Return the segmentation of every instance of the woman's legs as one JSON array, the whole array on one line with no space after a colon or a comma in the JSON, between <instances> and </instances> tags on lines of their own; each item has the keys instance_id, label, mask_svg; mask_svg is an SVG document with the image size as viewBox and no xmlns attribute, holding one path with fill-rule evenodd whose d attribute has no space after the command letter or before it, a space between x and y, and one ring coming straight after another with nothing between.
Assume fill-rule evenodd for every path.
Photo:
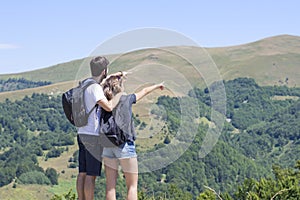
<instances>
[{"instance_id":1,"label":"woman's legs","mask_svg":"<svg viewBox=\"0 0 300 200\"><path fill-rule=\"evenodd\" d=\"M135 156L134 158L130 158L120 159L120 164L124 173L126 181L127 191L127 196L126 200L137 200L137 195L138 177L138 166L137 159Z\"/></svg>"},{"instance_id":2,"label":"woman's legs","mask_svg":"<svg viewBox=\"0 0 300 200\"><path fill-rule=\"evenodd\" d=\"M118 173L118 163L117 159L105 158L104 156L103 160L104 160L106 179L106 200L116 200L116 185Z\"/></svg>"}]
</instances>

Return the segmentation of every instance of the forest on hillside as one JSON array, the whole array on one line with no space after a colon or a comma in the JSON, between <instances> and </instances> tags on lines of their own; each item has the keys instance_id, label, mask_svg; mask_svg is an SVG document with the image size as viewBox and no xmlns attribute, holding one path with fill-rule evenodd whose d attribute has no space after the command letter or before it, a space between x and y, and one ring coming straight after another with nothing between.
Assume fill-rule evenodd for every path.
<instances>
[{"instance_id":1,"label":"forest on hillside","mask_svg":"<svg viewBox=\"0 0 300 200\"><path fill-rule=\"evenodd\" d=\"M227 98L227 104L226 119L222 133L217 143L209 154L203 158L199 158L198 152L208 129L208 123L199 123L198 129L193 142L180 158L168 166L150 173L141 173L139 179L140 197L145 199L153 197L161 197L173 194L182 195L176 199L204 199L205 195L216 195L208 187L221 192L224 198L244 199L245 191L251 191L256 194L255 188L280 184L268 193L267 197L283 189L292 181L298 188L287 188L287 190L299 193L299 173L300 147L300 88L289 88L285 86L259 86L253 79L245 78L240 78L224 82ZM37 161L41 155L46 159L53 157L59 157L63 151L68 151L68 145L75 144L76 129L68 122L63 113L60 96L51 96L43 94L33 94L32 96L13 102L8 99L0 105L0 187L15 181L15 188L19 184L57 184L57 178L60 172L56 172L54 168L42 169ZM178 106L181 98L185 98L186 102L197 100L199 107L199 113L195 116L189 116L195 118L205 118L210 120L211 106L210 96L208 88L203 89L195 88L185 97L179 98L164 96L158 98L157 105L164 107L166 112L160 118L166 121L169 132L169 141L165 140L153 148L163 148L172 143L175 133L180 125L181 110ZM104 193L104 176L97 180L96 198L103 199ZM119 180L118 187L118 197L122 199L126 186ZM77 167L75 151L69 167ZM153 115L161 115L157 110L153 110ZM259 196L262 200L265 197Z\"/></svg>"},{"instance_id":2,"label":"forest on hillside","mask_svg":"<svg viewBox=\"0 0 300 200\"><path fill-rule=\"evenodd\" d=\"M0 80L0 92L12 91L25 89L28 88L33 88L48 85L52 84L51 83L50 81L32 81L22 78L16 79L18 78L10 78L6 80Z\"/></svg>"}]
</instances>

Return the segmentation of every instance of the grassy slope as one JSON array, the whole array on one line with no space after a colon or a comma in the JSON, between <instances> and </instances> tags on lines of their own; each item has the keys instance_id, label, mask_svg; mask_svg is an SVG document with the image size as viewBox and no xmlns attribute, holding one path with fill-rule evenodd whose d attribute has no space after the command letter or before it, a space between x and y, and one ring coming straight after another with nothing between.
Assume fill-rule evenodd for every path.
<instances>
[{"instance_id":1,"label":"grassy slope","mask_svg":"<svg viewBox=\"0 0 300 200\"><path fill-rule=\"evenodd\" d=\"M45 161L44 157L40 157L38 161L41 167L45 170L49 167L56 169L59 174L59 185L52 186L40 185L27 185L17 184L17 188L13 188L13 183L6 186L0 188L0 200L32 200L49 199L56 194L60 195L68 193L71 188L73 192L77 192L75 187L76 183L76 178L72 178L72 175L77 175L77 169L72 169L67 167L69 163L68 162L69 159L77 149L77 144L76 144L69 147L69 151L64 153L58 158L51 158ZM66 172L62 173L63 169Z\"/></svg>"},{"instance_id":2,"label":"grassy slope","mask_svg":"<svg viewBox=\"0 0 300 200\"><path fill-rule=\"evenodd\" d=\"M218 68L223 79L228 80L240 77L252 77L261 85L274 85L287 84L288 87L300 86L300 72L299 68L300 60L300 37L285 35L281 35L242 45L229 47L201 49L194 47L171 47L163 49L150 49L137 51L120 55L112 55L108 56L111 61L110 72L115 72L121 70L127 70L132 71L135 78L130 81L136 85L135 81L141 82L166 80L173 76L172 82L174 87L176 82L184 78L191 83L196 83L200 86L206 86L202 80L199 81L199 74L187 60L195 60L197 65L204 66L201 72L209 72L210 65L206 63L203 64L199 63L200 57L207 53L209 54ZM6 79L10 77L23 77L30 80L36 81L40 80L51 81L56 84L39 88L25 90L5 93L0 93L0 102L6 98L17 99L35 92L56 93L57 95L69 87L69 81L80 80L90 75L89 74L88 59L80 59L38 70L16 74L12 74L0 75L0 79ZM127 84L130 92L134 88ZM179 74L184 77L175 77ZM284 82L288 77L288 83Z\"/></svg>"},{"instance_id":3,"label":"grassy slope","mask_svg":"<svg viewBox=\"0 0 300 200\"><path fill-rule=\"evenodd\" d=\"M209 49L208 51L212 56L221 72L222 76L226 80L244 76L245 77L251 77L255 79L258 84L265 85L280 85L287 77L289 80L287 86L292 87L300 85L300 72L299 68L300 62L300 37L285 35L268 38L255 42L243 45L230 47Z\"/></svg>"}]
</instances>

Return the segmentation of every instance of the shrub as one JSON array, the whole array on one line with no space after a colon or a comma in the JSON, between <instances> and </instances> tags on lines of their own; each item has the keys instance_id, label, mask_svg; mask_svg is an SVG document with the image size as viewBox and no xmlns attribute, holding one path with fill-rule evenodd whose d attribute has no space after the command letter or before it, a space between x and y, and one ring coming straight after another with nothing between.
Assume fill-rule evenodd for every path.
<instances>
[{"instance_id":1,"label":"shrub","mask_svg":"<svg viewBox=\"0 0 300 200\"><path fill-rule=\"evenodd\" d=\"M25 184L33 184L46 185L50 185L51 183L49 179L44 173L36 171L30 171L32 172L23 173L19 178L20 183Z\"/></svg>"}]
</instances>

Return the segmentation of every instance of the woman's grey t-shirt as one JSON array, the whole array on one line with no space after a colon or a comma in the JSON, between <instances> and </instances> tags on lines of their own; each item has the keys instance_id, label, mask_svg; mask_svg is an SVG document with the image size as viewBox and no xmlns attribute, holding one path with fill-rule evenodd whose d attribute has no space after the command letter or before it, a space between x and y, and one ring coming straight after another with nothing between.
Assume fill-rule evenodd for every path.
<instances>
[{"instance_id":1,"label":"woman's grey t-shirt","mask_svg":"<svg viewBox=\"0 0 300 200\"><path fill-rule=\"evenodd\" d=\"M128 95L122 95L120 98L119 102L113 111L113 114L115 118L117 124L123 131L127 136L128 137L128 141L134 141L136 138L136 132L135 132L133 119L132 112L132 104L135 104L136 102L136 95L134 94L130 94Z\"/></svg>"}]
</instances>

